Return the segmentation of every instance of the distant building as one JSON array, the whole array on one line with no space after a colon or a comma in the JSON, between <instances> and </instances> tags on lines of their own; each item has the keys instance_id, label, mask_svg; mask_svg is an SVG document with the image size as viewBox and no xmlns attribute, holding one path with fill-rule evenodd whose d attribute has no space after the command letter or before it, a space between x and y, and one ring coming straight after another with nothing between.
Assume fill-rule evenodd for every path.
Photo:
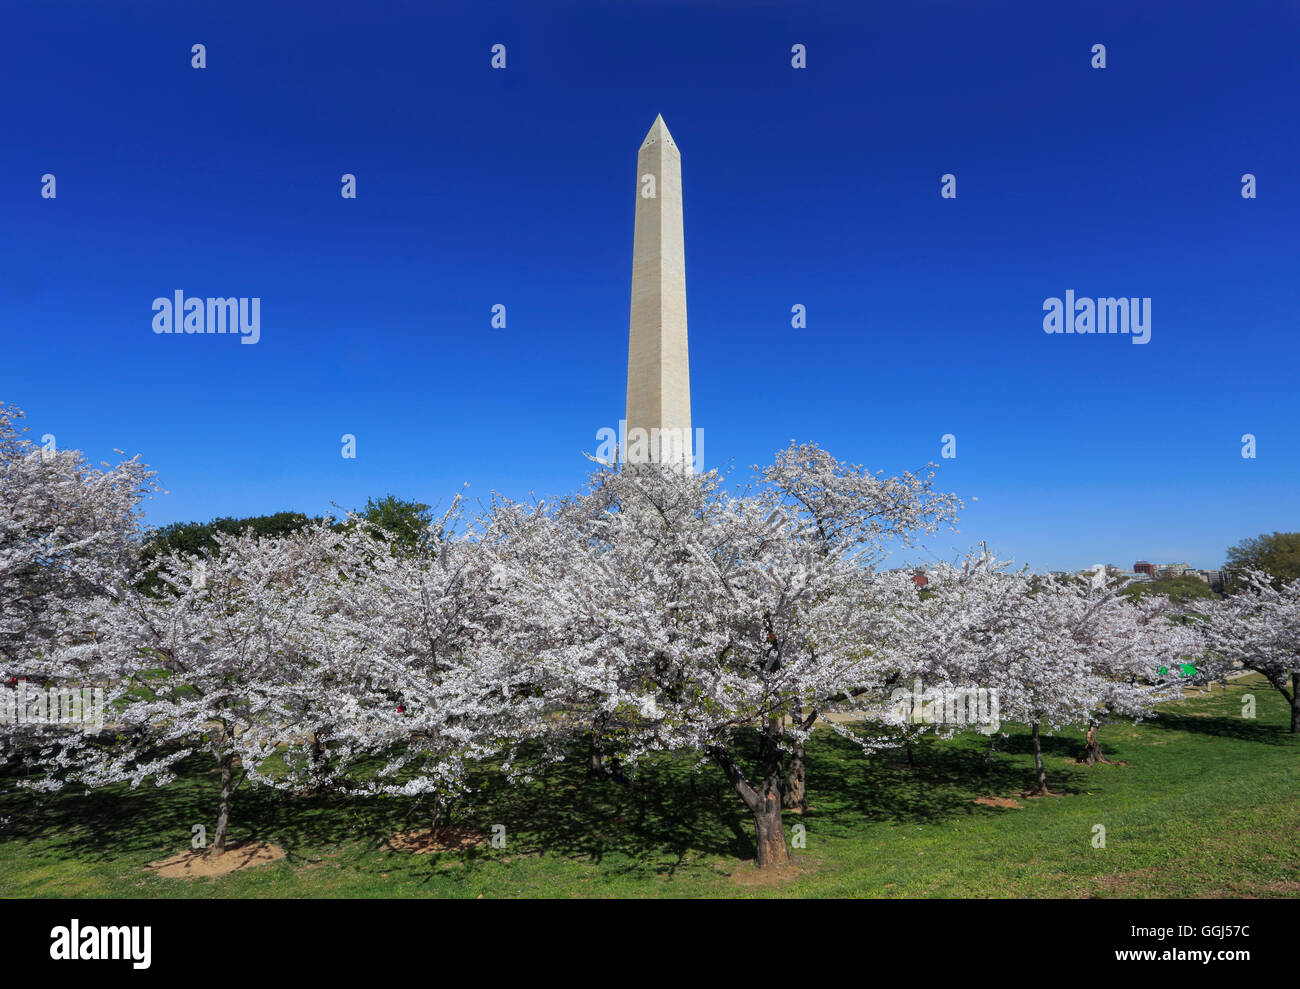
<instances>
[{"instance_id":1,"label":"distant building","mask_svg":"<svg viewBox=\"0 0 1300 989\"><path fill-rule=\"evenodd\" d=\"M1150 582L1153 578L1149 572L1139 571L1135 570L1131 571L1119 571L1118 576L1124 580L1131 580L1137 582Z\"/></svg>"},{"instance_id":2,"label":"distant building","mask_svg":"<svg viewBox=\"0 0 1300 989\"><path fill-rule=\"evenodd\" d=\"M884 573L897 574L908 573L911 580L918 589L926 587L929 582L928 577L922 568L916 567L902 567L881 571Z\"/></svg>"},{"instance_id":3,"label":"distant building","mask_svg":"<svg viewBox=\"0 0 1300 989\"><path fill-rule=\"evenodd\" d=\"M1182 576L1192 576L1205 582L1216 592L1222 592L1225 577L1221 570L1193 568L1189 563L1173 563L1157 564L1146 561L1139 561L1134 564L1134 579L1144 581L1156 579L1170 579Z\"/></svg>"}]
</instances>

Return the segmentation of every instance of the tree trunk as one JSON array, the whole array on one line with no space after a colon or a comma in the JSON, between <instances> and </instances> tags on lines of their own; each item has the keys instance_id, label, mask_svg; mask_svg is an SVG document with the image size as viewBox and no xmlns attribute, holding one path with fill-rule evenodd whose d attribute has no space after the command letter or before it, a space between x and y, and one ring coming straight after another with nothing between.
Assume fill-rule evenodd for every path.
<instances>
[{"instance_id":1,"label":"tree trunk","mask_svg":"<svg viewBox=\"0 0 1300 989\"><path fill-rule=\"evenodd\" d=\"M784 866L791 862L784 832L782 817L780 719L773 716L760 740L760 763L764 776L758 802L753 810L756 828L757 866L761 869Z\"/></svg>"},{"instance_id":2,"label":"tree trunk","mask_svg":"<svg viewBox=\"0 0 1300 989\"><path fill-rule=\"evenodd\" d=\"M789 762L785 771L785 787L781 796L781 804L787 811L797 811L803 814L809 807L809 794L807 794L807 777L809 769L802 741L790 753ZM807 732L816 720L816 708L803 718L803 709L796 703L790 709L790 722Z\"/></svg>"},{"instance_id":3,"label":"tree trunk","mask_svg":"<svg viewBox=\"0 0 1300 989\"><path fill-rule=\"evenodd\" d=\"M324 788L324 783L328 762L326 746L322 743L319 730L313 732L309 758L309 775L307 787L307 791L312 794L319 794ZM329 726L326 730L332 731L333 726Z\"/></svg>"},{"instance_id":4,"label":"tree trunk","mask_svg":"<svg viewBox=\"0 0 1300 989\"><path fill-rule=\"evenodd\" d=\"M754 811L756 835L757 865L758 869L778 868L791 863L783 827L780 793L769 790L763 794L764 805Z\"/></svg>"},{"instance_id":5,"label":"tree trunk","mask_svg":"<svg viewBox=\"0 0 1300 989\"><path fill-rule=\"evenodd\" d=\"M762 782L756 787L746 779L725 749L712 749L711 756L723 771L753 815L755 824L756 864L759 869L778 868L791 862L783 828L781 784L780 718L772 717L760 738L760 764L763 774Z\"/></svg>"},{"instance_id":6,"label":"tree trunk","mask_svg":"<svg viewBox=\"0 0 1300 989\"><path fill-rule=\"evenodd\" d=\"M794 746L788 761L783 790L783 807L803 813L808 810L806 788L806 756L804 744L801 742ZM802 711L796 706L791 713L792 721L800 724L804 730L810 729L817 716L817 710L811 711L807 719L800 720Z\"/></svg>"},{"instance_id":7,"label":"tree trunk","mask_svg":"<svg viewBox=\"0 0 1300 989\"><path fill-rule=\"evenodd\" d=\"M603 778L605 774L604 755L604 743L603 730L607 721L607 716L603 711L596 715L589 733L589 751L587 763L587 779Z\"/></svg>"},{"instance_id":8,"label":"tree trunk","mask_svg":"<svg viewBox=\"0 0 1300 989\"><path fill-rule=\"evenodd\" d=\"M1035 795L1049 795L1042 756L1039 721L1035 721L1032 726L1031 735L1033 746L1035 766L1036 789L1031 792Z\"/></svg>"},{"instance_id":9,"label":"tree trunk","mask_svg":"<svg viewBox=\"0 0 1300 989\"><path fill-rule=\"evenodd\" d=\"M790 756L785 777L785 784L783 794L783 808L791 810L796 810L801 813L807 810L806 789L806 766L804 745L798 744L794 748Z\"/></svg>"},{"instance_id":10,"label":"tree trunk","mask_svg":"<svg viewBox=\"0 0 1300 989\"><path fill-rule=\"evenodd\" d=\"M431 818L431 826L430 833L433 840L437 839L443 818L443 802L440 795L434 794L432 803Z\"/></svg>"},{"instance_id":11,"label":"tree trunk","mask_svg":"<svg viewBox=\"0 0 1300 989\"><path fill-rule=\"evenodd\" d=\"M1300 734L1300 672L1292 672L1291 719L1290 732L1293 734Z\"/></svg>"},{"instance_id":12,"label":"tree trunk","mask_svg":"<svg viewBox=\"0 0 1300 989\"><path fill-rule=\"evenodd\" d=\"M1085 738L1085 746L1077 762L1090 766L1099 763L1107 763L1111 762L1102 753L1098 739L1098 731L1101 724L1100 720L1095 719L1090 721Z\"/></svg>"},{"instance_id":13,"label":"tree trunk","mask_svg":"<svg viewBox=\"0 0 1300 989\"><path fill-rule=\"evenodd\" d=\"M221 782L219 814L216 831L211 852L215 856L220 856L226 849L226 840L233 789L232 782L232 770L233 756L227 752L220 758Z\"/></svg>"}]
</instances>

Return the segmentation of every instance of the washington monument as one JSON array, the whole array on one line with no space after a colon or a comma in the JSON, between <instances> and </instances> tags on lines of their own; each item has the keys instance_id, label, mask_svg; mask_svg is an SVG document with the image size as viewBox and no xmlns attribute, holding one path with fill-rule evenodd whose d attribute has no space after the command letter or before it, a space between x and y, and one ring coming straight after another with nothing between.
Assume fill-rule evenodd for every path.
<instances>
[{"instance_id":1,"label":"washington monument","mask_svg":"<svg viewBox=\"0 0 1300 989\"><path fill-rule=\"evenodd\" d=\"M625 456L628 463L662 462L691 470L693 458L688 358L681 155L662 118L658 115L638 152L630 319L626 417L628 443Z\"/></svg>"}]
</instances>

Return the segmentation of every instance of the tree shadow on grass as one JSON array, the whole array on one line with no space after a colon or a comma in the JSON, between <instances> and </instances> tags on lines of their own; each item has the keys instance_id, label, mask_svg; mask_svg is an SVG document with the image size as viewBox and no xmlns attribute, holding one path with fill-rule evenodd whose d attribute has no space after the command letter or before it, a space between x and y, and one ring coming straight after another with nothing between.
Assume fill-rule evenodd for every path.
<instances>
[{"instance_id":1,"label":"tree shadow on grass","mask_svg":"<svg viewBox=\"0 0 1300 989\"><path fill-rule=\"evenodd\" d=\"M644 761L629 784L584 781L578 770L583 760L572 758L548 770L544 782L536 788L506 788L474 810L476 820L505 822L511 835L511 849L529 854L551 854L597 862L612 873L653 873L670 876L690 858L703 854L742 860L756 855L751 815L717 767L707 762L689 782L693 760L666 754ZM848 836L858 832L864 822L935 823L948 818L1003 814L1008 810L974 804L975 796L1018 794L1034 785L1032 764L1024 758L1031 751L1028 736L999 739L1001 751L992 752L983 736L951 745L916 744L916 767L900 769L901 749L866 757L858 746L833 731L820 731L808 747L809 812L802 819L816 822L821 834ZM1080 793L1087 778L1081 770L1053 768L1048 774L1049 788L1060 794ZM1043 737L1045 755L1074 757L1082 746L1078 739ZM752 766L757 747L753 737L741 736L734 749L740 761ZM787 828L802 818L786 813Z\"/></svg>"},{"instance_id":2,"label":"tree shadow on grass","mask_svg":"<svg viewBox=\"0 0 1300 989\"><path fill-rule=\"evenodd\" d=\"M1198 716L1185 715L1161 711L1157 716L1145 723L1155 728L1234 739L1272 745L1288 745L1295 738L1285 726L1240 717Z\"/></svg>"},{"instance_id":3,"label":"tree shadow on grass","mask_svg":"<svg viewBox=\"0 0 1300 989\"><path fill-rule=\"evenodd\" d=\"M574 757L545 768L532 785L486 787L470 813L478 823L498 822L506 826L512 854L544 854L595 861L614 874L651 872L669 877L699 855L735 858L753 857L755 852L748 815L735 792L716 768L708 764L693 774L694 761L667 754L647 757L632 771L626 784L607 779L585 779L585 761Z\"/></svg>"},{"instance_id":4,"label":"tree shadow on grass","mask_svg":"<svg viewBox=\"0 0 1300 989\"><path fill-rule=\"evenodd\" d=\"M695 855L708 854L739 858L754 854L747 816L733 790L715 769L700 771L691 786L691 762L670 756L646 759L628 784L584 780L579 758L540 768L532 782L511 786L490 766L475 768L475 783L487 782L473 801L453 807L454 822L479 828L489 837L494 824L505 824L508 841L506 853L481 848L430 856L411 856L412 879L432 877L445 862L472 864L499 854L551 854L600 862L613 857L616 872L673 874ZM148 782L133 790L125 783L89 790L72 786L51 794L15 788L16 777L0 778L0 840L26 841L32 861L147 861L189 848L194 824L203 824L210 842L215 831L219 778L214 761L197 755L179 764L176 779L162 788ZM380 849L395 832L429 827L429 804L407 797L300 796L247 784L235 791L229 838L267 841L283 847L290 864L301 864L310 850L356 843L367 849Z\"/></svg>"},{"instance_id":5,"label":"tree shadow on grass","mask_svg":"<svg viewBox=\"0 0 1300 989\"><path fill-rule=\"evenodd\" d=\"M1083 752L1085 741L1082 733L1065 735L1049 735L1044 733L1040 737L1040 746L1044 758L1057 757L1070 760L1077 758ZM1033 745L1031 736L1027 733L1015 733L1006 738L998 738L997 751L1010 755L1028 757L1032 764Z\"/></svg>"},{"instance_id":6,"label":"tree shadow on grass","mask_svg":"<svg viewBox=\"0 0 1300 989\"><path fill-rule=\"evenodd\" d=\"M474 796L452 809L454 823L474 827L488 837L497 823L506 826L506 850L483 846L384 865L414 884L428 881L452 867L473 869L497 856L547 855L598 863L608 875L673 877L681 869L719 871L701 856L741 861L755 856L752 817L718 767L676 754L656 754L641 761L625 784L585 778L585 751L578 744L566 760L549 763L538 760L533 781L510 785L493 765L475 767L470 778ZM998 740L1002 751L992 753L984 737L941 746L918 742L915 769L898 768L899 750L867 757L850 741L823 729L808 746L810 814L823 834L852 835L864 822L931 823L950 817L1009 812L972 803L973 796L1019 793L1033 784L1027 736ZM148 782L134 791L124 784L83 792L70 789L56 794L10 793L0 796L0 818L9 817L0 839L29 840L33 857L54 860L148 860L189 848L193 824L204 824L211 840L217 811L218 777L213 760L195 755L180 765L177 780L161 789ZM396 831L428 828L428 805L405 797L296 796L264 787L238 789L232 807L231 838L269 841L285 849L290 864L301 864L320 847L356 844L367 850L380 849ZM1049 786L1058 793L1076 791L1074 772L1050 771ZM1076 754L1077 740L1044 737L1048 755ZM755 737L738 738L736 756L752 767L757 747Z\"/></svg>"},{"instance_id":7,"label":"tree shadow on grass","mask_svg":"<svg viewBox=\"0 0 1300 989\"><path fill-rule=\"evenodd\" d=\"M160 788L149 781L134 789L123 783L89 790L74 786L52 794L12 789L0 799L0 816L8 817L0 838L44 843L48 851L42 853L53 859L114 860L122 857L147 859L190 848L194 825L204 826L209 843L215 835L220 776L212 759L196 756L180 763L176 780ZM398 825L411 802L379 799L349 800L338 796L298 797L264 786L245 785L236 790L232 803L229 839L267 840L284 848L291 862L302 847L368 839L390 834Z\"/></svg>"},{"instance_id":8,"label":"tree shadow on grass","mask_svg":"<svg viewBox=\"0 0 1300 989\"><path fill-rule=\"evenodd\" d=\"M999 749L991 752L988 741L963 739L957 744L933 745L929 739L913 743L914 765L906 765L904 749L888 749L867 758L849 739L828 732L808 749L809 818L817 817L822 833L850 835L860 821L906 824L931 824L953 817L998 815L1008 811L973 803L975 796L1002 796L1022 793L1034 785L1032 764L1012 757L1032 752L1028 736L999 739ZM1083 776L1079 771L1054 769L1047 771L1049 789L1058 794L1080 793ZM1045 755L1073 754L1078 745L1068 740L1043 737Z\"/></svg>"}]
</instances>

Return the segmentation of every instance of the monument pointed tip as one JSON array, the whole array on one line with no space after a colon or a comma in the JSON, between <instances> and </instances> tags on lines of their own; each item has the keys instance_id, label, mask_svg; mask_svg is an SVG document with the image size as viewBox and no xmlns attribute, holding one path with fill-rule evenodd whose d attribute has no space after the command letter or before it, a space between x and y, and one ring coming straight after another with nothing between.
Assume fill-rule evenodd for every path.
<instances>
[{"instance_id":1,"label":"monument pointed tip","mask_svg":"<svg viewBox=\"0 0 1300 989\"><path fill-rule=\"evenodd\" d=\"M647 135L644 143L648 142L652 139L659 141L667 140L671 142L671 135L660 113L656 117Z\"/></svg>"}]
</instances>

